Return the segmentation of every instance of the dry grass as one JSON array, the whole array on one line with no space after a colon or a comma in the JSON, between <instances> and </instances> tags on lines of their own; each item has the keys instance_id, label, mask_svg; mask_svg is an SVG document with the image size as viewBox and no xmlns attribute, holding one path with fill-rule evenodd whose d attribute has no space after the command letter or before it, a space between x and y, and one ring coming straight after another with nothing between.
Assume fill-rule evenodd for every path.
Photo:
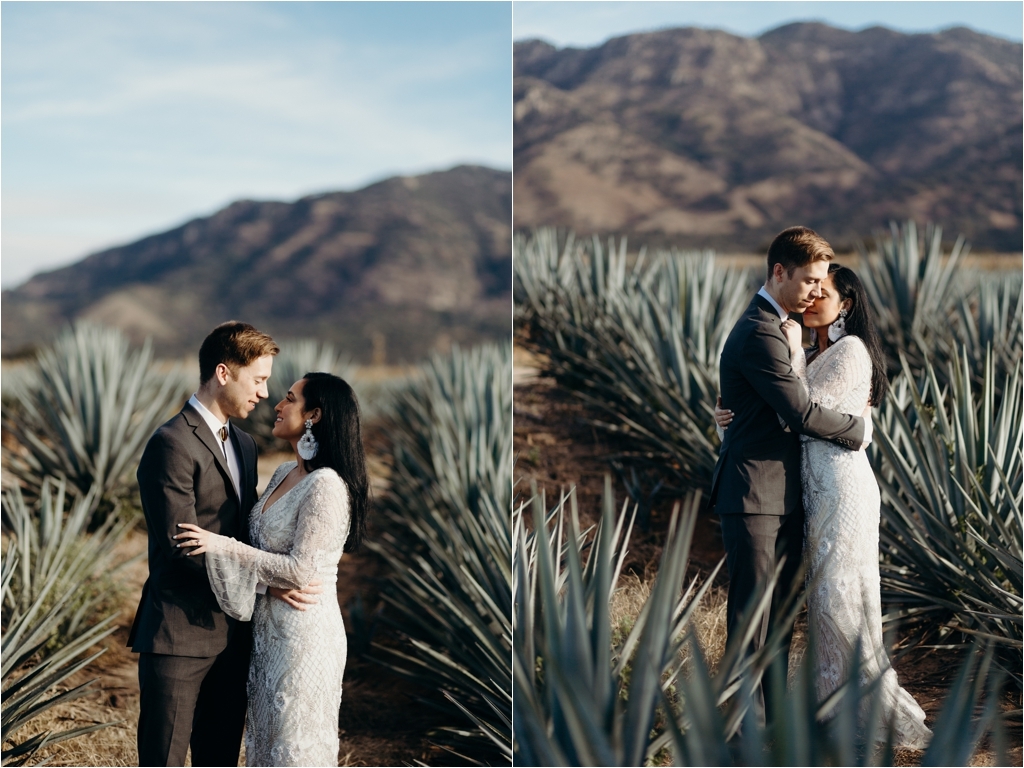
<instances>
[{"instance_id":1,"label":"dry grass","mask_svg":"<svg viewBox=\"0 0 1024 768\"><path fill-rule=\"evenodd\" d=\"M98 731L45 748L33 757L33 762L57 766L138 766L138 756L136 742L136 726L139 708L138 695L120 697L100 691L92 695L44 713L34 720L31 728L32 732L57 731L102 722L117 723Z\"/></svg>"},{"instance_id":2,"label":"dry grass","mask_svg":"<svg viewBox=\"0 0 1024 768\"><path fill-rule=\"evenodd\" d=\"M625 638L631 630L643 606L649 597L653 583L653 578L645 579L634 573L627 573L621 576L612 597L610 605L610 618L613 636L613 642L619 642Z\"/></svg>"},{"instance_id":3,"label":"dry grass","mask_svg":"<svg viewBox=\"0 0 1024 768\"><path fill-rule=\"evenodd\" d=\"M692 615L688 627L695 635L710 672L714 672L725 651L727 589L713 585L705 594ZM649 576L642 578L633 572L622 575L610 603L610 615L614 642L621 642L629 633L651 593L655 577ZM688 644L680 650L684 673L688 673L691 653ZM694 589L695 593L700 586L699 580Z\"/></svg>"},{"instance_id":4,"label":"dry grass","mask_svg":"<svg viewBox=\"0 0 1024 768\"><path fill-rule=\"evenodd\" d=\"M109 702L113 697L101 692L93 696L54 710L39 717L35 722L37 731L53 730L57 731L98 722L112 722L116 724L87 735L41 750L32 761L36 764L45 763L52 766L138 766L138 755L136 741L136 725L139 712L138 695L119 697L115 706ZM339 754L338 766L358 766L375 764L366 762L366 750L348 744L343 740ZM245 765L245 746L243 738L238 765ZM190 752L184 766L192 766ZM377 754L386 754L386 748ZM379 749L387 745L377 745Z\"/></svg>"}]
</instances>

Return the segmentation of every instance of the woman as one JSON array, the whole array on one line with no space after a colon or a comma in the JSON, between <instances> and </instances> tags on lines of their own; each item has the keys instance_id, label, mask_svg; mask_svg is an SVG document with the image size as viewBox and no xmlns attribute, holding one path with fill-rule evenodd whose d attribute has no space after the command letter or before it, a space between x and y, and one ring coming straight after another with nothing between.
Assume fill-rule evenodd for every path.
<instances>
[{"instance_id":1,"label":"woman","mask_svg":"<svg viewBox=\"0 0 1024 768\"><path fill-rule=\"evenodd\" d=\"M893 725L894 746L923 749L932 735L919 704L899 685L883 645L878 558L880 494L865 451L851 451L829 442L801 435L801 474L805 512L804 558L808 568L808 623L816 635L817 695L822 701L844 681L859 637L863 681L881 678L884 719ZM866 292L853 270L832 263L818 299L803 313L803 326L810 328L818 344L804 354L799 324L789 319L781 325L790 345L792 366L814 402L836 411L860 415L868 402L877 407L888 388L884 353L870 316ZM732 420L732 411L716 408L716 422L724 429Z\"/></svg>"},{"instance_id":2,"label":"woman","mask_svg":"<svg viewBox=\"0 0 1024 768\"><path fill-rule=\"evenodd\" d=\"M337 766L339 748L338 717L348 644L336 593L337 567L343 551L356 548L362 539L368 500L368 485L356 397L348 383L327 373L309 373L295 383L275 409L277 417L272 434L291 443L297 458L280 466L250 513L249 526L252 547L186 523L179 526L189 531L178 535L179 547L192 547L190 555L204 554L209 581L223 611L236 619L253 621L253 648L248 681L248 708L246 724L246 763L251 766ZM318 603L299 611L282 601L257 595L257 584L290 589L303 589L314 577L323 581L323 595Z\"/></svg>"}]
</instances>

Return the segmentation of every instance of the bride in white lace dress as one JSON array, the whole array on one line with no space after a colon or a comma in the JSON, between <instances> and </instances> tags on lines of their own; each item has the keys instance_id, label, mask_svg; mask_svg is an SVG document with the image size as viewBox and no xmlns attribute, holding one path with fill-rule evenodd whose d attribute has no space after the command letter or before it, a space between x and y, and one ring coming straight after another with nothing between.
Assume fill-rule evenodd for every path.
<instances>
[{"instance_id":1,"label":"bride in white lace dress","mask_svg":"<svg viewBox=\"0 0 1024 768\"><path fill-rule=\"evenodd\" d=\"M801 435L801 468L805 521L804 557L808 571L808 623L816 634L817 695L822 701L847 678L858 638L861 644L862 682L881 678L883 719L892 725L895 747L924 749L932 734L924 724L925 714L912 696L900 687L883 643L878 558L880 499L878 486L865 451L850 451L829 442ZM884 354L870 318L866 292L853 271L834 263L821 287L821 297L803 314L803 323L817 337L817 347L805 351L802 347L800 325L789 319L781 325L789 340L794 371L807 387L811 401L841 413L861 414L868 402L877 406L887 389ZM732 412L716 408L716 419L722 428L732 421Z\"/></svg>"},{"instance_id":2,"label":"bride in white lace dress","mask_svg":"<svg viewBox=\"0 0 1024 768\"><path fill-rule=\"evenodd\" d=\"M221 609L232 617L253 622L253 646L248 683L248 707L246 723L246 763L250 766L337 766L339 747L338 721L348 644L336 592L338 564L344 550L352 550L361 540L368 501L368 486L356 398L349 385L336 376L312 372L294 384L278 406L274 435L291 443L298 459L280 466L249 515L250 546L185 523L179 546L192 547L190 555L204 553L208 577ZM316 578L322 582L322 596L314 605L270 599L260 593L266 586L300 590Z\"/></svg>"}]
</instances>

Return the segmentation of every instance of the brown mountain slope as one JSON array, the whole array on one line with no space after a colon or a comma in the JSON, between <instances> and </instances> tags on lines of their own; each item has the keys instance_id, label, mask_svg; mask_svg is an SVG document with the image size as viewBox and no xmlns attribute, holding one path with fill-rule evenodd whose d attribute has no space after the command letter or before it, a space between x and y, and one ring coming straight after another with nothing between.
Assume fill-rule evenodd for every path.
<instances>
[{"instance_id":1,"label":"brown mountain slope","mask_svg":"<svg viewBox=\"0 0 1024 768\"><path fill-rule=\"evenodd\" d=\"M309 196L294 203L239 201L209 217L193 220L173 230L96 254L65 268L34 277L19 288L2 293L2 341L5 354L42 340L70 318L86 318L122 327L139 339L150 334L163 354L192 353L212 326L228 318L244 319L280 338L311 336L331 341L365 360L382 342L388 362L413 361L454 341L465 343L508 337L511 320L511 173L465 166L424 176L391 178L358 191Z\"/></svg>"},{"instance_id":2,"label":"brown mountain slope","mask_svg":"<svg viewBox=\"0 0 1024 768\"><path fill-rule=\"evenodd\" d=\"M538 40L515 45L515 226L559 225L585 232L620 232L705 246L757 248L784 226L807 222L838 244L846 244L892 218L931 219L967 236L979 247L1000 251L1021 251L1021 45L961 29L926 35L906 35L878 27L853 33L810 22L785 26L753 39L702 29L676 29L615 38L594 49L558 49Z\"/></svg>"}]
</instances>

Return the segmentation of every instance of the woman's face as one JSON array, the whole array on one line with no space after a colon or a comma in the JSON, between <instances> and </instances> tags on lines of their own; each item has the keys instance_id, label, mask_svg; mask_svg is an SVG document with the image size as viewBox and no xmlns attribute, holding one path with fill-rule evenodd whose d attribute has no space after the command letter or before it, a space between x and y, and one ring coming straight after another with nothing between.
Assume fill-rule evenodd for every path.
<instances>
[{"instance_id":1,"label":"woman's face","mask_svg":"<svg viewBox=\"0 0 1024 768\"><path fill-rule=\"evenodd\" d=\"M829 325L837 319L841 308L849 309L851 303L849 299L842 300L835 286L831 275L821 283L821 294L805 311L802 317L804 327L817 328Z\"/></svg>"},{"instance_id":2,"label":"woman's face","mask_svg":"<svg viewBox=\"0 0 1024 768\"><path fill-rule=\"evenodd\" d=\"M305 421L311 415L304 411L305 403L303 392L306 379L300 379L293 384L286 395L274 408L277 416L273 430L274 436L287 441L297 440L305 432Z\"/></svg>"}]
</instances>

